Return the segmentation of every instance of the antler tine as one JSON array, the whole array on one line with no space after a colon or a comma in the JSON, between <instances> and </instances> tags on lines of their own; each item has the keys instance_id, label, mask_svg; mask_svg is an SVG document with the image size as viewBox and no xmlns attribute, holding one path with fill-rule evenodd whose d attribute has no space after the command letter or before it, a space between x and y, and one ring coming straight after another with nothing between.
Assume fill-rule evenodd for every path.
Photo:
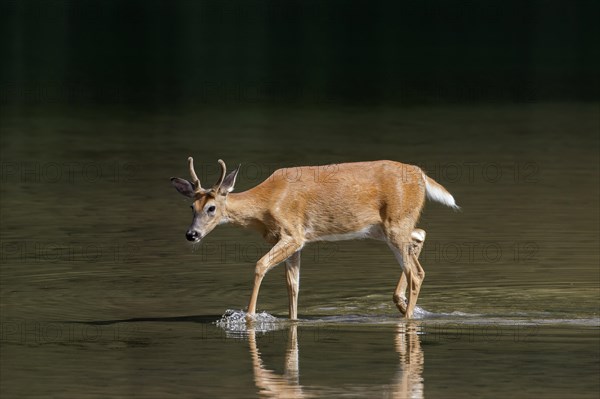
<instances>
[{"instance_id":1,"label":"antler tine","mask_svg":"<svg viewBox=\"0 0 600 399\"><path fill-rule=\"evenodd\" d=\"M219 159L218 162L220 164L221 168L221 175L219 179L215 185L213 186L217 189L220 187L223 182L226 175L226 167L225 162L221 159Z\"/></svg>"},{"instance_id":2,"label":"antler tine","mask_svg":"<svg viewBox=\"0 0 600 399\"><path fill-rule=\"evenodd\" d=\"M197 191L201 190L200 180L197 176L194 168L193 159L192 157L189 157L188 160L191 178L192 178L192 182L194 186L195 191Z\"/></svg>"}]
</instances>

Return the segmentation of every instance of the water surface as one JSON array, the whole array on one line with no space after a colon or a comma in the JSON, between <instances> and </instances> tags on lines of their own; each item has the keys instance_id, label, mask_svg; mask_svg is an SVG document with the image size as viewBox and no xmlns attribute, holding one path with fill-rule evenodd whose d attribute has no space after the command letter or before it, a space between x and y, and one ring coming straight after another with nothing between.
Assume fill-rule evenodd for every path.
<instances>
[{"instance_id":1,"label":"water surface","mask_svg":"<svg viewBox=\"0 0 600 399\"><path fill-rule=\"evenodd\" d=\"M250 107L138 110L102 109L17 109L4 111L1 124L2 178L0 211L2 256L0 273L2 334L1 393L7 397L122 397L127 396L160 397L500 397L597 397L600 387L599 299L598 134L600 129L597 104L518 105L391 108L328 108ZM428 233L421 260L427 273L414 322L400 319L391 298L400 270L387 246L377 241L361 241L312 244L303 250L298 324L286 322L287 298L283 268L275 268L266 277L257 303L266 323L247 327L218 322L229 308L238 316L249 300L254 264L269 248L257 236L230 226L220 226L198 246L190 246L183 236L191 220L188 201L169 186L170 176L187 177L186 157L193 154L201 179L209 183L217 178L217 158L242 166L236 192L257 184L278 167L387 158L419 165L454 194L462 213L428 202L418 225Z\"/></svg>"}]
</instances>

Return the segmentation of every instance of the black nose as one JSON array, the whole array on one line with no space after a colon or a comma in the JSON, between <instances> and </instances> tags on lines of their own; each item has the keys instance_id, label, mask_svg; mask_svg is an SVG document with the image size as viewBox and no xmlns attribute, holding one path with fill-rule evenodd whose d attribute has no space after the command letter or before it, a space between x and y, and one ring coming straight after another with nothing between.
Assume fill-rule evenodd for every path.
<instances>
[{"instance_id":1,"label":"black nose","mask_svg":"<svg viewBox=\"0 0 600 399\"><path fill-rule=\"evenodd\" d=\"M189 241L194 241L198 239L198 233L195 231L191 230L186 232L186 239Z\"/></svg>"}]
</instances>

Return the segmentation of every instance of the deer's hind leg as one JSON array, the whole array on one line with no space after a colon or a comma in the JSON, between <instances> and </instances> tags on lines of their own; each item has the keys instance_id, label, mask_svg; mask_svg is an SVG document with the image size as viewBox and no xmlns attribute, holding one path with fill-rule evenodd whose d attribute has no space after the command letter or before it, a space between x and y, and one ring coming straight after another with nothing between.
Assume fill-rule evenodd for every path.
<instances>
[{"instance_id":1,"label":"deer's hind leg","mask_svg":"<svg viewBox=\"0 0 600 399\"><path fill-rule=\"evenodd\" d=\"M421 229L414 229L410 235L411 241L408 251L409 255L412 259L412 264L413 268L412 272L416 274L422 285L425 278L425 271L421 265L421 262L419 262L419 256L423 248L423 244L425 244L425 230ZM406 274L402 273L400 277L400 281L397 283L402 286L400 287L402 296L406 299L406 288L408 285ZM417 301L415 300L415 306ZM418 299L418 292L417 297Z\"/></svg>"},{"instance_id":2,"label":"deer's hind leg","mask_svg":"<svg viewBox=\"0 0 600 399\"><path fill-rule=\"evenodd\" d=\"M406 296L407 280L404 272L402 270L401 275L393 295L393 300L395 304L399 310L402 315L405 316L407 311L407 301Z\"/></svg>"},{"instance_id":3,"label":"deer's hind leg","mask_svg":"<svg viewBox=\"0 0 600 399\"><path fill-rule=\"evenodd\" d=\"M425 276L425 273L418 259L425 239L425 231L421 229L414 229L410 235L410 241L404 241L400 239L401 235L394 235L388 236L388 243L401 267L402 272L394 293L393 298L394 302L401 313L407 318L411 318L419 296L421 286ZM407 300L406 296L406 288L409 288L409 296Z\"/></svg>"},{"instance_id":4,"label":"deer's hind leg","mask_svg":"<svg viewBox=\"0 0 600 399\"><path fill-rule=\"evenodd\" d=\"M419 256L423 247L426 234L424 230L415 228L411 234L411 243L409 249L409 255L412 261L412 267L411 274L413 277L413 284L416 284L410 288L413 293L414 298L413 303L413 309L416 305L421 287L425 277L425 272L419 261Z\"/></svg>"}]
</instances>

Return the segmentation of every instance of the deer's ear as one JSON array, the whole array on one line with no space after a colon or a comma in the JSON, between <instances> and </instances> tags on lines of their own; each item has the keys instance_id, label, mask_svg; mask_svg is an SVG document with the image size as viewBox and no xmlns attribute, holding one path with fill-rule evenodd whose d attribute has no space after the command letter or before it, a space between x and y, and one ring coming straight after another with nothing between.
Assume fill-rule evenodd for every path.
<instances>
[{"instance_id":1,"label":"deer's ear","mask_svg":"<svg viewBox=\"0 0 600 399\"><path fill-rule=\"evenodd\" d=\"M191 183L191 182L181 178L180 178L175 177L171 178L171 183L175 188L178 192L187 197L192 198L194 197L194 189Z\"/></svg>"},{"instance_id":2,"label":"deer's ear","mask_svg":"<svg viewBox=\"0 0 600 399\"><path fill-rule=\"evenodd\" d=\"M226 195L234 190L234 188L237 176L241 165L238 165L238 167L229 173L224 179L218 190L221 195Z\"/></svg>"}]
</instances>

